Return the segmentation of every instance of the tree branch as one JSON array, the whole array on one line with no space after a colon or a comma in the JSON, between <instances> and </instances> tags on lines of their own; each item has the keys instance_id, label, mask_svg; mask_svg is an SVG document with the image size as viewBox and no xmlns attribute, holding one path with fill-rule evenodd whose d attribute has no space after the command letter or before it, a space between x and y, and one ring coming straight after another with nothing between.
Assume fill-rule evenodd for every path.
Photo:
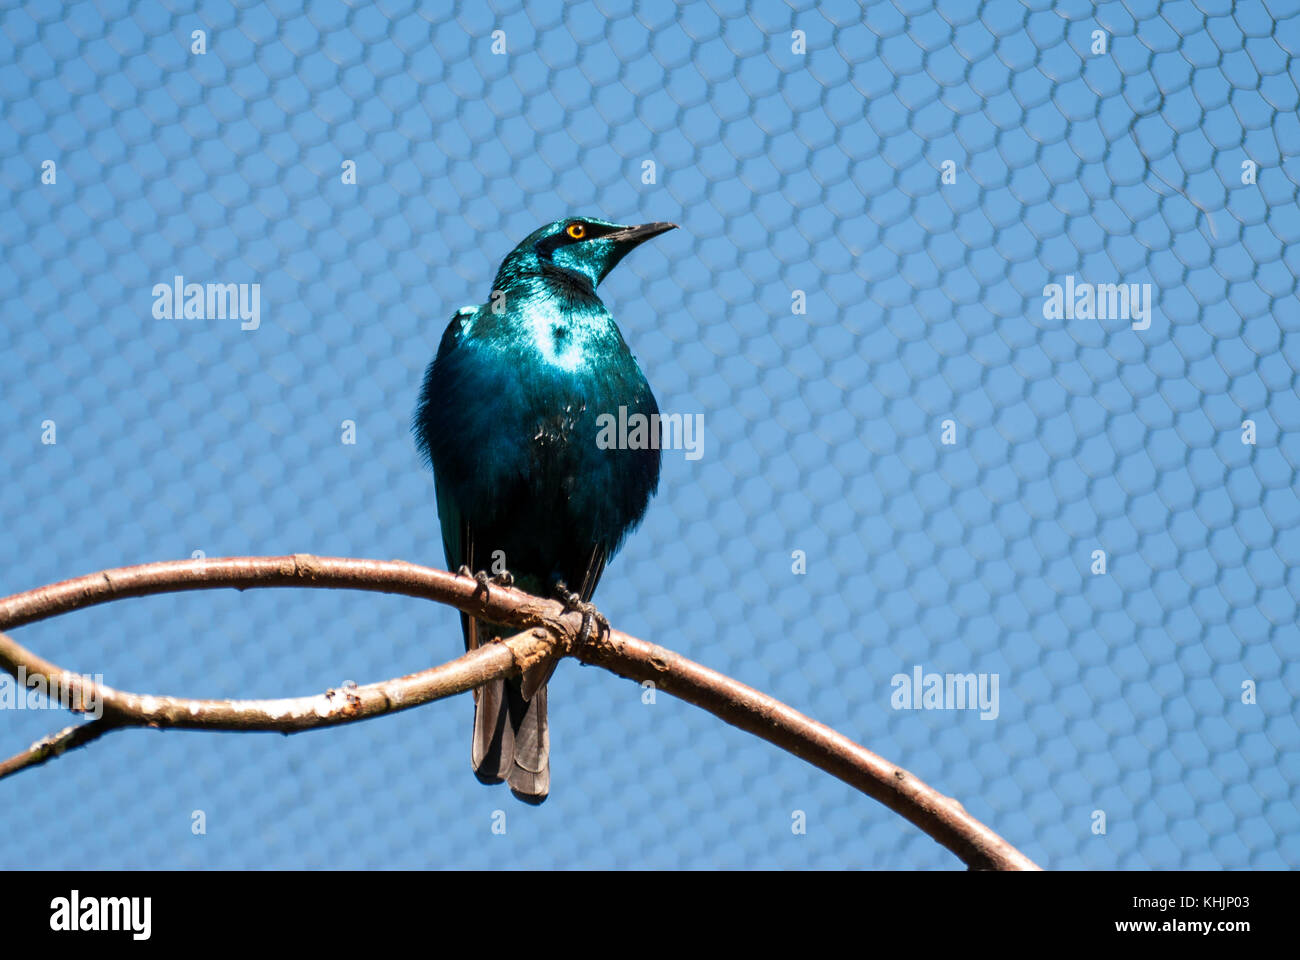
<instances>
[{"instance_id":1,"label":"tree branch","mask_svg":"<svg viewBox=\"0 0 1300 960\"><path fill-rule=\"evenodd\" d=\"M5 760L0 762L0 779L27 768L41 765L69 750L84 745L97 739L117 726L110 721L100 718L90 722L65 728L32 744L29 748Z\"/></svg>"},{"instance_id":2,"label":"tree branch","mask_svg":"<svg viewBox=\"0 0 1300 960\"><path fill-rule=\"evenodd\" d=\"M1037 866L952 799L840 734L767 695L667 650L612 629L577 646L582 617L558 603L502 586L483 587L474 579L404 562L297 556L174 561L109 570L0 599L0 630L127 597L199 589L267 587L308 587L362 589L428 599L521 631L508 639L483 646L443 665L405 677L307 697L272 700L195 700L127 693L74 676L0 634L0 667L15 676L42 677L48 688L59 681L85 704L102 703L102 716L87 724L67 728L0 764L0 779L96 739L110 730L130 726L189 729L296 732L355 721L405 709L470 690L490 680L518 672L550 656L567 656L658 687L798 756L888 806L954 852L972 869L1031 870Z\"/></svg>"},{"instance_id":3,"label":"tree branch","mask_svg":"<svg viewBox=\"0 0 1300 960\"><path fill-rule=\"evenodd\" d=\"M36 680L42 688L69 691L68 700L81 706L69 707L76 712L99 712L116 725L199 730L294 733L397 712L474 689L495 678L518 672L517 664L543 646L549 650L546 631L537 629L482 647L448 663L414 674L373 684L332 689L318 695L280 699L244 700L201 700L123 692L72 674L28 651L5 634L0 633L0 666L17 677L20 667L29 681Z\"/></svg>"}]
</instances>

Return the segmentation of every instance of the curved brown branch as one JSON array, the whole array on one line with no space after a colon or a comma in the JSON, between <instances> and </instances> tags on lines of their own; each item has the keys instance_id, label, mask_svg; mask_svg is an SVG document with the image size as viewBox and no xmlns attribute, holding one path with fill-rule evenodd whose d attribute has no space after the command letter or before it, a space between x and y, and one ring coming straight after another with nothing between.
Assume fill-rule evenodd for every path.
<instances>
[{"instance_id":1,"label":"curved brown branch","mask_svg":"<svg viewBox=\"0 0 1300 960\"><path fill-rule=\"evenodd\" d=\"M119 726L113 722L103 717L87 723L70 726L38 741L25 750L5 760L0 762L0 779L27 768L38 766L60 755L66 751L90 743Z\"/></svg>"},{"instance_id":2,"label":"curved brown branch","mask_svg":"<svg viewBox=\"0 0 1300 960\"><path fill-rule=\"evenodd\" d=\"M398 712L473 689L491 680L519 671L518 663L528 661L538 649L551 647L546 631L539 628L479 648L441 666L383 682L332 689L318 695L278 699L240 700L201 700L123 692L70 673L28 651L5 634L0 633L0 666L15 676L21 666L28 680L38 680L43 688L60 688L71 692L68 699L80 705L73 712L99 712L111 725L218 731L294 733Z\"/></svg>"},{"instance_id":3,"label":"curved brown branch","mask_svg":"<svg viewBox=\"0 0 1300 960\"><path fill-rule=\"evenodd\" d=\"M840 734L767 695L667 650L614 630L576 647L582 617L557 603L502 586L485 589L472 579L404 562L299 556L176 561L110 570L0 599L0 630L126 597L198 589L266 587L315 587L361 589L430 599L523 631L503 642L486 645L442 666L397 679L311 697L250 701L204 701L126 693L73 677L0 634L0 669L81 683L84 703L99 695L104 716L86 725L68 728L0 764L0 777L37 764L122 726L148 726L192 729L295 732L373 717L473 689L488 680L521 670L547 656L568 656L656 686L790 752L885 804L954 852L973 869L1037 869L1036 865L950 798Z\"/></svg>"}]
</instances>

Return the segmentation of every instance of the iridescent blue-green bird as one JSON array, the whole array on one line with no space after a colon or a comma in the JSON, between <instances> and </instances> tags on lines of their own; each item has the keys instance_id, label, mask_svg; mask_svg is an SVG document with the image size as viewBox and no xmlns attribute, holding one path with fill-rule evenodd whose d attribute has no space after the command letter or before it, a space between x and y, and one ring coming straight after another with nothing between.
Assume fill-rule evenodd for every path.
<instances>
[{"instance_id":1,"label":"iridescent blue-green bird","mask_svg":"<svg viewBox=\"0 0 1300 960\"><path fill-rule=\"evenodd\" d=\"M519 588L546 597L573 587L572 603L588 604L605 568L629 532L640 522L658 485L661 458L658 449L621 449L599 441L598 417L659 413L651 388L595 288L635 246L676 226L665 222L626 226L588 218L565 218L542 227L523 240L502 262L488 303L462 308L451 319L425 377L412 425L419 448L433 470L445 557L450 570L499 571L503 562ZM516 798L540 804L549 793L549 742L546 686L555 661L529 669L522 677L493 681L476 691L471 763L480 782L508 782ZM507 632L506 628L461 615L467 650Z\"/></svg>"}]
</instances>

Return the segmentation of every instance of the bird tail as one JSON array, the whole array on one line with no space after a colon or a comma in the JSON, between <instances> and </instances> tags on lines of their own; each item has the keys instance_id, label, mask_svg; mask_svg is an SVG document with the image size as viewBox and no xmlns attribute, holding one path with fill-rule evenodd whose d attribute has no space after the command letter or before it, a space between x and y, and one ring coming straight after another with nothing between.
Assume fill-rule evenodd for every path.
<instances>
[{"instance_id":1,"label":"bird tail","mask_svg":"<svg viewBox=\"0 0 1300 960\"><path fill-rule=\"evenodd\" d=\"M524 697L522 677L495 679L479 689L476 702L472 746L472 760L476 777L483 783L507 782L516 798L533 805L542 803L549 794L549 734L547 712L547 689L543 682L528 699Z\"/></svg>"}]
</instances>

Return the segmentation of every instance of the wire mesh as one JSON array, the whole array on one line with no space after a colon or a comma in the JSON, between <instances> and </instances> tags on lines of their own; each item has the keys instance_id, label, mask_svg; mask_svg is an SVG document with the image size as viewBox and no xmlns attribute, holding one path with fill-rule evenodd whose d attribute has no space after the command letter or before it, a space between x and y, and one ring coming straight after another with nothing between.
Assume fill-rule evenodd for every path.
<instances>
[{"instance_id":1,"label":"wire mesh","mask_svg":"<svg viewBox=\"0 0 1300 960\"><path fill-rule=\"evenodd\" d=\"M433 490L406 429L424 367L454 309L485 300L499 259L538 224L572 213L683 225L627 258L601 289L666 411L704 414L703 457L666 452L661 490L595 597L612 622L780 697L947 791L1043 866L1279 867L1300 863L1297 628L1300 425L1298 6L1293 2L1029 2L421 4L5 3L0 14L0 398L0 593L114 566L176 557L305 552L442 562ZM959 866L926 836L841 784L696 710L605 674L563 664L551 685L553 796L529 809L470 776L468 699L302 737L127 731L0 784L0 812L27 825L0 838L4 866ZM367 594L248 591L136 599L22 629L18 639L55 661L124 689L210 697L288 696L398 675L453 657L461 642L452 610ZM183 282L260 285L258 318L159 318L156 286ZM997 711L893 708L901 682L916 671L997 677ZM1116 307L1054 315L1047 287L1131 285L1150 325ZM0 709L6 755L66 723L60 712Z\"/></svg>"}]
</instances>

